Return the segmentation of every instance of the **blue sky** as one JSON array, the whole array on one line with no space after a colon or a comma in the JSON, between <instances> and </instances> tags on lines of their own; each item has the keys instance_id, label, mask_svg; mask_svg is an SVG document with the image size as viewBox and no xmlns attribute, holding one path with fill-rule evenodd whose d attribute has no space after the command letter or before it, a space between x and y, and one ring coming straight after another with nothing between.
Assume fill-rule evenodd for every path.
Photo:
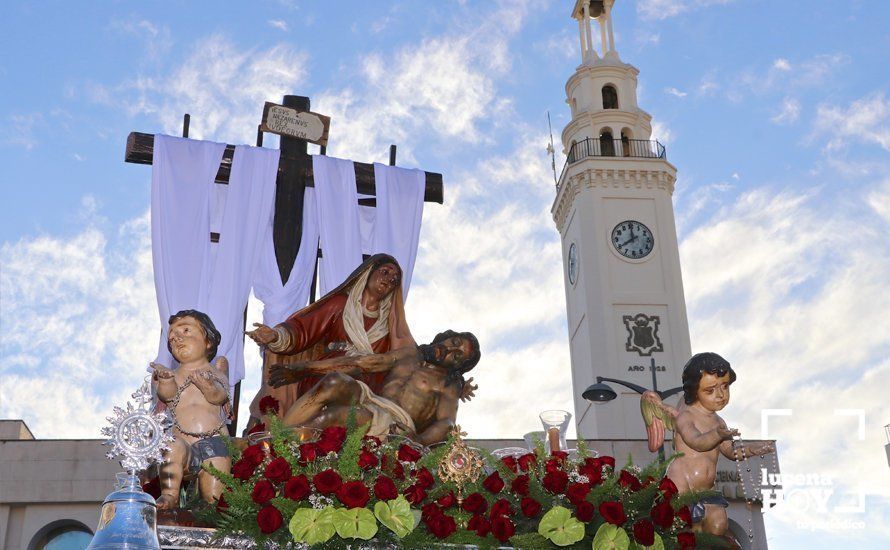
<instances>
[{"instance_id":1,"label":"blue sky","mask_svg":"<svg viewBox=\"0 0 890 550\"><path fill-rule=\"evenodd\" d=\"M438 332L442 320L477 333L485 349L478 371L479 397L462 411L460 421L476 437L518 437L538 424L530 410L570 406L571 396L559 239L549 211L554 194L546 146L549 109L557 139L568 118L563 85L579 62L577 31L569 2L525 0L509 2L188 2L6 3L0 31L0 418L24 418L39 437L96 437L107 411L134 389L155 345L158 323L153 294L148 223L150 168L122 163L129 131L179 133L182 113L192 113L192 137L252 144L263 103L289 93L311 96L314 110L333 116L328 154L365 161L385 160L390 142L399 145L399 164L444 173L447 204L427 206L408 315L421 341ZM884 457L882 426L890 421L886 388L890 378L887 331L890 209L890 84L886 67L890 38L884 27L890 8L876 1L618 0L614 13L617 48L623 60L640 68L639 104L653 116L654 133L680 172L674 197L693 350L719 350L741 370L726 417L745 434L757 434L763 408L792 408L794 417L775 421L770 434L779 438L783 472L826 475L836 490L826 513L802 505L768 514L768 531L775 548L881 547L890 544L890 471ZM831 511L865 486L865 513L848 515ZM833 409L864 409L863 441L849 418L834 416ZM850 529L834 519L864 521L868 530ZM817 518L815 531L802 526L803 518ZM245 380L245 394L255 392L257 380Z\"/></svg>"}]
</instances>

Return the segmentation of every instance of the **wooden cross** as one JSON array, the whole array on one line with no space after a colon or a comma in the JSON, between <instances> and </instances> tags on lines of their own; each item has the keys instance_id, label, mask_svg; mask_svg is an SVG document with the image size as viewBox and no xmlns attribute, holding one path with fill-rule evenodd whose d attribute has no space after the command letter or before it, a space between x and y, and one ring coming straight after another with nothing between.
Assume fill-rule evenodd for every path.
<instances>
[{"instance_id":1,"label":"wooden cross","mask_svg":"<svg viewBox=\"0 0 890 550\"><path fill-rule=\"evenodd\" d=\"M273 227L273 242L280 276L283 283L288 280L300 247L302 233L303 201L305 188L314 186L311 156L307 152L308 141L282 135L280 139L280 158L276 183L276 194ZM154 135L132 131L127 138L125 162L139 164L152 164L153 156ZM357 192L364 195L376 196L376 190L373 164L354 162ZM440 173L425 172L424 202L443 203L443 179ZM227 145L215 180L216 184L228 184L235 145ZM286 95L283 99L284 106L303 112L310 111L310 99L303 96ZM233 421L229 428L233 437L237 424L240 382L235 386ZM184 118L183 137L187 137L190 118L187 113ZM375 207L376 199L360 199L358 204ZM390 165L395 165L396 148L394 144L390 148ZM262 146L263 131L258 129L257 146ZM219 234L212 234L208 237L214 242L218 242ZM315 279L312 288L312 300L315 293ZM320 154L325 155L326 147L322 146Z\"/></svg>"}]
</instances>

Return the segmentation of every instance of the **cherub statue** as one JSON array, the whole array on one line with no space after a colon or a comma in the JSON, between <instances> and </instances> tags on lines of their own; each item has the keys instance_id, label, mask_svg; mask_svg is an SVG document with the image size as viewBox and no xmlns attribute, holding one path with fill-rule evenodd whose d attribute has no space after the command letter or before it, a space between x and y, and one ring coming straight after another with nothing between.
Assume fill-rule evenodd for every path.
<instances>
[{"instance_id":1,"label":"cherub statue","mask_svg":"<svg viewBox=\"0 0 890 550\"><path fill-rule=\"evenodd\" d=\"M728 405L730 394L729 387L736 379L736 374L726 360L716 353L707 352L694 355L685 365L682 376L684 395L678 409L663 403L657 393L649 391L641 395L641 409L647 429L649 450L654 453L664 442L665 428L675 432L674 449L683 454L670 463L666 476L674 482L680 493L714 489L719 452L731 460L768 454L775 450L771 443L748 445L733 440L740 435L737 429L729 429L723 419L715 413ZM692 507L693 530L724 537L728 529L726 509L728 502L722 496L706 497Z\"/></svg>"},{"instance_id":2,"label":"cherub statue","mask_svg":"<svg viewBox=\"0 0 890 550\"><path fill-rule=\"evenodd\" d=\"M218 499L224 487L221 481L200 468L202 464L209 463L219 470L228 473L232 464L224 440L228 415L228 365L225 357L219 357L213 366L210 362L216 355L221 336L208 316L195 310L183 310L169 318L168 349L180 365L175 371L152 362L158 398L168 406L174 420L173 433L175 439L160 466L161 495L157 500L158 509L170 509L178 506L181 482L184 476L197 474L199 493L205 501L212 502Z\"/></svg>"},{"instance_id":3,"label":"cherub statue","mask_svg":"<svg viewBox=\"0 0 890 550\"><path fill-rule=\"evenodd\" d=\"M427 445L445 440L454 425L460 396L465 393L463 375L477 364L480 354L478 341L472 333L447 331L436 336L431 344L403 347L386 353L361 356L343 356L324 360L272 366L270 373L270 386L279 387L298 382L307 376L324 375L322 379L296 401L283 415L284 424L295 426L307 425L322 428L333 425L344 425L352 404L358 405L357 420L359 424L370 423L368 435L385 436L395 431L419 443ZM365 382L355 379L359 374L385 373L381 393L376 395Z\"/></svg>"}]
</instances>

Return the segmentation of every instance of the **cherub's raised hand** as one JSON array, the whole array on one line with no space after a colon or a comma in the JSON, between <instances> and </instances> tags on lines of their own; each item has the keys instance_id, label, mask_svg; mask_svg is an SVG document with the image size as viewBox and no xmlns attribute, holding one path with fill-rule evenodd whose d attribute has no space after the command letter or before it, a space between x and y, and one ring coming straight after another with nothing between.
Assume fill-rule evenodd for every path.
<instances>
[{"instance_id":1,"label":"cherub's raised hand","mask_svg":"<svg viewBox=\"0 0 890 550\"><path fill-rule=\"evenodd\" d=\"M752 456L761 456L775 452L775 445L771 442L767 442L761 444L748 446L747 449L748 454Z\"/></svg>"},{"instance_id":2,"label":"cherub's raised hand","mask_svg":"<svg viewBox=\"0 0 890 550\"><path fill-rule=\"evenodd\" d=\"M278 339L278 335L275 330L261 323L254 323L253 325L255 329L250 331L246 331L245 334L258 344L261 345L267 345L277 340Z\"/></svg>"},{"instance_id":3,"label":"cherub's raised hand","mask_svg":"<svg viewBox=\"0 0 890 550\"><path fill-rule=\"evenodd\" d=\"M460 396L460 400L464 402L470 401L471 399L475 397L475 392L478 388L478 384L472 384L474 378L470 377L464 383L462 391Z\"/></svg>"},{"instance_id":4,"label":"cherub's raised hand","mask_svg":"<svg viewBox=\"0 0 890 550\"><path fill-rule=\"evenodd\" d=\"M166 380L171 379L175 377L175 373L170 369L160 364L155 363L151 362L150 365L154 371L158 379Z\"/></svg>"},{"instance_id":5,"label":"cherub's raised hand","mask_svg":"<svg viewBox=\"0 0 890 550\"><path fill-rule=\"evenodd\" d=\"M289 365L275 364L270 366L269 373L269 385L276 388L298 382L307 375L304 369L306 362L302 362Z\"/></svg>"},{"instance_id":6,"label":"cherub's raised hand","mask_svg":"<svg viewBox=\"0 0 890 550\"><path fill-rule=\"evenodd\" d=\"M717 433L721 438L721 440L730 440L741 435L738 430L724 427L719 427L715 429Z\"/></svg>"}]
</instances>

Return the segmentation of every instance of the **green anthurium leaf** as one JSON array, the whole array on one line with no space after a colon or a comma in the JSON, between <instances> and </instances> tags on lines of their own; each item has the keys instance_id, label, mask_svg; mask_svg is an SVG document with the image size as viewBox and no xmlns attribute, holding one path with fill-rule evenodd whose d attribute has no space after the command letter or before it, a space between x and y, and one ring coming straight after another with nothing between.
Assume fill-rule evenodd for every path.
<instances>
[{"instance_id":1,"label":"green anthurium leaf","mask_svg":"<svg viewBox=\"0 0 890 550\"><path fill-rule=\"evenodd\" d=\"M333 523L337 533L341 538L348 539L346 538L369 540L377 533L378 529L377 522L373 514L370 510L363 508L355 508L349 509L343 508L339 508L334 510L333 519Z\"/></svg>"},{"instance_id":2,"label":"green anthurium leaf","mask_svg":"<svg viewBox=\"0 0 890 550\"><path fill-rule=\"evenodd\" d=\"M654 540L652 545L646 546L640 544L636 542L631 542L631 550L666 550L662 539L658 533L654 533Z\"/></svg>"},{"instance_id":3,"label":"green anthurium leaf","mask_svg":"<svg viewBox=\"0 0 890 550\"><path fill-rule=\"evenodd\" d=\"M304 508L299 508L289 522L289 529L293 537L295 542L302 542L309 545L318 544L328 541L335 534L335 529L333 521L334 509L330 506L322 509Z\"/></svg>"},{"instance_id":4,"label":"green anthurium leaf","mask_svg":"<svg viewBox=\"0 0 890 550\"><path fill-rule=\"evenodd\" d=\"M409 503L402 494L397 497L398 498L385 502L381 501L376 503L374 507L374 514L379 521L401 538L403 538L413 531L417 523Z\"/></svg>"},{"instance_id":5,"label":"green anthurium leaf","mask_svg":"<svg viewBox=\"0 0 890 550\"><path fill-rule=\"evenodd\" d=\"M585 535L585 531L584 524L572 516L571 511L564 507L556 506L546 513L542 518L538 527L538 533L558 546L567 546L575 543L583 539Z\"/></svg>"},{"instance_id":6,"label":"green anthurium leaf","mask_svg":"<svg viewBox=\"0 0 890 550\"><path fill-rule=\"evenodd\" d=\"M630 546L630 540L626 532L621 528L612 524L604 523L597 531L594 537L592 545L593 550L628 550Z\"/></svg>"}]
</instances>

